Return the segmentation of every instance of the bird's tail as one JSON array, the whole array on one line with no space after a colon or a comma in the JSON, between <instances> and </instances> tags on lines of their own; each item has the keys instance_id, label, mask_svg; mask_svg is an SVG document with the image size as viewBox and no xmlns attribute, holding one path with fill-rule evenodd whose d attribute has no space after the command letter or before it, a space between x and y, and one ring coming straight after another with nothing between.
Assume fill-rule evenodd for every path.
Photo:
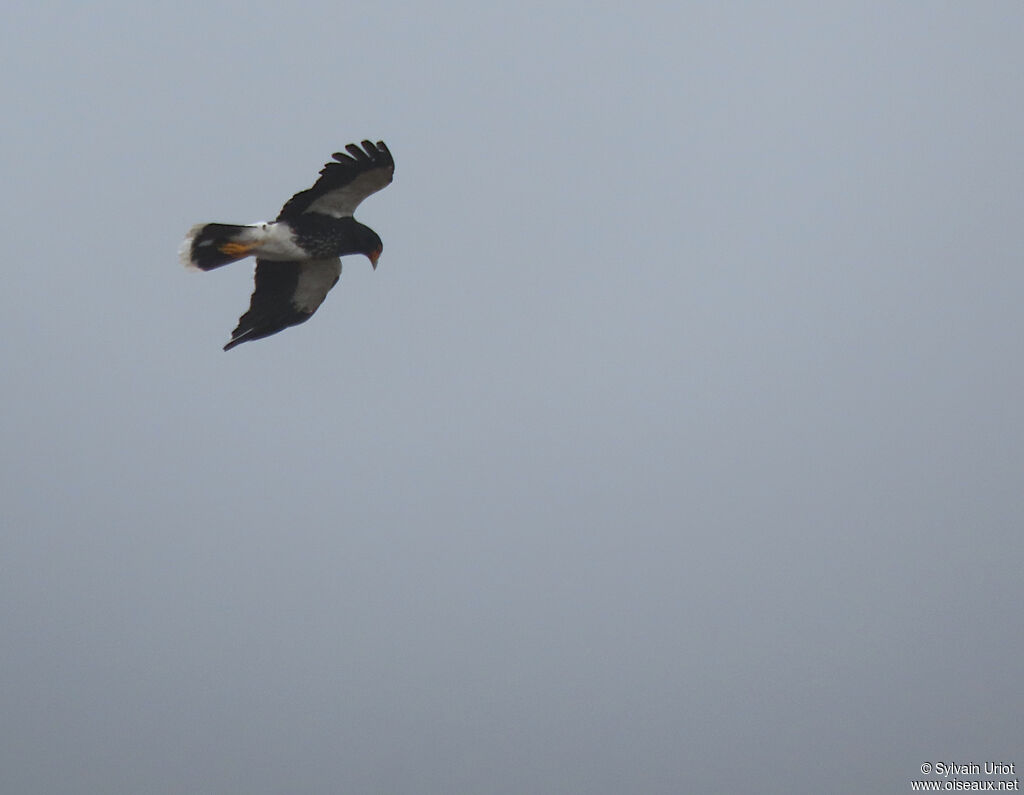
<instances>
[{"instance_id":1,"label":"bird's tail","mask_svg":"<svg viewBox=\"0 0 1024 795\"><path fill-rule=\"evenodd\" d=\"M206 223L193 226L180 247L179 255L186 267L206 271L211 270L241 259L255 252L266 237L262 225L238 225L215 223Z\"/></svg>"}]
</instances>

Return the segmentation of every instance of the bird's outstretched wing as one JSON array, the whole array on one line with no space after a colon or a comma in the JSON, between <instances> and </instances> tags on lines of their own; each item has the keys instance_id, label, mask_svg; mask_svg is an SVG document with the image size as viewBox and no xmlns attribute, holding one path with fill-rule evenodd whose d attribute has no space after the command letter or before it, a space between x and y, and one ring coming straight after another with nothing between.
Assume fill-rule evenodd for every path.
<instances>
[{"instance_id":1,"label":"bird's outstretched wing","mask_svg":"<svg viewBox=\"0 0 1024 795\"><path fill-rule=\"evenodd\" d=\"M319 179L311 188L296 194L285 204L277 219L284 220L306 212L315 212L337 217L351 216L359 204L368 196L384 188L392 181L394 170L394 159L382 140L375 144L368 140L363 140L361 148L353 143L346 146L347 153L333 153L334 162L327 163L321 171Z\"/></svg>"},{"instance_id":2,"label":"bird's outstretched wing","mask_svg":"<svg viewBox=\"0 0 1024 795\"><path fill-rule=\"evenodd\" d=\"M244 342L266 337L308 320L322 303L330 290L340 278L341 262L339 258L294 262L257 259L255 274L255 286L248 311L242 315L230 341L224 347L225 352Z\"/></svg>"}]
</instances>

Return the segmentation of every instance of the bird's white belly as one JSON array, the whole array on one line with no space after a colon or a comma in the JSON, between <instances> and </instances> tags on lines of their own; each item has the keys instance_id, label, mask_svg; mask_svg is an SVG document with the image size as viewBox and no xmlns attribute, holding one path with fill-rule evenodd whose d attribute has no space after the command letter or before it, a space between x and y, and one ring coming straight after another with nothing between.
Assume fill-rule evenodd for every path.
<instances>
[{"instance_id":1,"label":"bird's white belly","mask_svg":"<svg viewBox=\"0 0 1024 795\"><path fill-rule=\"evenodd\" d=\"M281 261L303 260L308 259L309 255L295 243L291 228L287 224L278 222L272 222L253 226L261 231L263 239L255 252L258 257L263 259Z\"/></svg>"}]
</instances>

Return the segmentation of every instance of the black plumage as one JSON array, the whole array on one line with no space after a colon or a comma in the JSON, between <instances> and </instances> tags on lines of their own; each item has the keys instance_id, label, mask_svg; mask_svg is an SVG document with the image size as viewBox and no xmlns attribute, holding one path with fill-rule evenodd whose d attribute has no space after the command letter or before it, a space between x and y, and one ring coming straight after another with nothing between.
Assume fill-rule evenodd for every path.
<instances>
[{"instance_id":1,"label":"black plumage","mask_svg":"<svg viewBox=\"0 0 1024 795\"><path fill-rule=\"evenodd\" d=\"M351 217L336 218L313 212L308 212L291 217L287 222L292 231L294 242L308 254L310 258L319 258L371 252L381 246L380 238L371 230Z\"/></svg>"},{"instance_id":2,"label":"black plumage","mask_svg":"<svg viewBox=\"0 0 1024 795\"><path fill-rule=\"evenodd\" d=\"M291 326L304 322L312 316L311 312L300 311L289 302L282 302L279 297L283 295L294 296L299 276L299 270L294 263L257 260L254 278L255 285L248 310L240 318L237 326L232 333L232 340L223 347L225 351L243 342L265 337Z\"/></svg>"},{"instance_id":3,"label":"black plumage","mask_svg":"<svg viewBox=\"0 0 1024 795\"><path fill-rule=\"evenodd\" d=\"M336 162L329 162L321 169L319 180L310 188L296 194L282 207L277 220L286 220L309 211L320 212L337 217L351 215L363 198L381 189L391 182L394 170L394 160L383 140L374 144L368 140L363 140L361 149L353 143L346 146L348 154L337 152L332 155ZM326 204L335 204L336 211L311 209L319 202L324 203L325 198L333 200Z\"/></svg>"},{"instance_id":4,"label":"black plumage","mask_svg":"<svg viewBox=\"0 0 1024 795\"><path fill-rule=\"evenodd\" d=\"M349 143L345 153L334 153L334 162L326 163L313 187L295 194L282 208L275 222L246 225L211 223L194 225L182 245L181 256L186 265L201 270L211 270L251 255L256 255L255 286L248 311L242 315L225 351L244 342L268 336L309 319L341 276L341 255L362 254L369 258L374 269L383 247L378 234L352 217L361 200L387 186L393 180L394 160L385 143L364 140L361 147Z\"/></svg>"}]
</instances>

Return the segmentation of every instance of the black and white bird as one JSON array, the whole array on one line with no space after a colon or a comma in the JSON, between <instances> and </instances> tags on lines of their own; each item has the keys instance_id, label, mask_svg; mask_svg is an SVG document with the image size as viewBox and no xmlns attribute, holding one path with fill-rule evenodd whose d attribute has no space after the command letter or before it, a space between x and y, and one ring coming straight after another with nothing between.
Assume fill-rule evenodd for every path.
<instances>
[{"instance_id":1,"label":"black and white bird","mask_svg":"<svg viewBox=\"0 0 1024 795\"><path fill-rule=\"evenodd\" d=\"M224 351L248 341L266 337L310 319L341 275L341 255L364 254L375 270L383 245L375 231L353 219L353 212L366 197L386 187L393 180L394 160L385 143L363 140L361 147L350 143L344 153L335 153L312 187L294 195L283 207L275 221L243 225L209 223L193 225L180 248L180 256L186 267L208 271L255 254L255 286L248 311L242 315Z\"/></svg>"}]
</instances>

